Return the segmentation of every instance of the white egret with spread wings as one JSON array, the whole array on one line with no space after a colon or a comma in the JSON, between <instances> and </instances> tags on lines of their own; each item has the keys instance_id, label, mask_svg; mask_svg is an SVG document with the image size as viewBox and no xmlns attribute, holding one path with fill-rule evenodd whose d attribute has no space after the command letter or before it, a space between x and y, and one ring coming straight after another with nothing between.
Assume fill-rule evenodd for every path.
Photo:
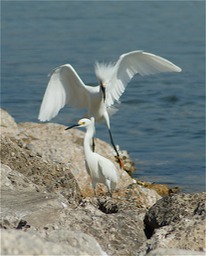
<instances>
[{"instance_id":1,"label":"white egret with spread wings","mask_svg":"<svg viewBox=\"0 0 206 256\"><path fill-rule=\"evenodd\" d=\"M67 103L71 107L82 108L87 109L87 117L94 117L96 121L105 120L109 133L111 142L117 155L120 164L122 167L122 163L119 154L112 137L110 122L108 111L124 92L127 85L134 75L138 74L142 76L165 72L180 72L182 69L171 62L159 56L142 51L133 51L122 55L121 55L116 63L96 63L95 68L95 73L100 85L94 86L85 85L73 67L69 64L65 64L58 67L53 70L50 75L50 79L47 86L40 109L39 116L39 121L49 121L59 113L60 109L64 107Z\"/></svg>"}]
</instances>

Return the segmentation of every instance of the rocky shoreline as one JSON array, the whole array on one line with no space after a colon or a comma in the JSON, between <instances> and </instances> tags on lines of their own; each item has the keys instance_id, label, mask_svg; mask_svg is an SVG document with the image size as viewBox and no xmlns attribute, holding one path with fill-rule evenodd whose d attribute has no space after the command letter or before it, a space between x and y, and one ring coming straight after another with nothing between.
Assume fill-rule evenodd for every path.
<instances>
[{"instance_id":1,"label":"rocky shoreline","mask_svg":"<svg viewBox=\"0 0 206 256\"><path fill-rule=\"evenodd\" d=\"M205 255L205 229L206 224L205 220L206 212L205 205L206 193L185 194L181 193L177 194L171 193L163 197L155 191L159 191L150 185L146 187L134 181L128 173L134 171L134 166L126 151L121 151L127 171L119 171L121 179L117 189L111 198L106 194L106 190L103 185L98 187L98 197L94 197L90 179L86 172L82 145L84 132L78 130L66 131L63 125L49 123L45 124L33 123L23 123L17 124L13 118L5 111L1 109L1 255L114 255L134 255L138 256L153 255ZM114 159L112 148L105 142L96 139L96 151L108 158Z\"/></svg>"}]
</instances>

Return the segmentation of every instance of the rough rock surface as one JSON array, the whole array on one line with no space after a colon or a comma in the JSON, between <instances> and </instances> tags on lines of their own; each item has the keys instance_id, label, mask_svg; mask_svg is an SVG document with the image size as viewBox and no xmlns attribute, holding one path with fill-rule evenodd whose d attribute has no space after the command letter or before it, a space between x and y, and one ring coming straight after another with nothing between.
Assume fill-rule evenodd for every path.
<instances>
[{"instance_id":1,"label":"rough rock surface","mask_svg":"<svg viewBox=\"0 0 206 256\"><path fill-rule=\"evenodd\" d=\"M190 194L178 194L170 196L165 197L160 200L154 205L151 207L145 217L145 223L146 227L150 230L151 236L155 229L165 226L175 224L182 220L183 217L188 219L195 218L199 219L204 220L206 216L206 210L205 205L206 197L206 193L202 193Z\"/></svg>"},{"instance_id":2,"label":"rough rock surface","mask_svg":"<svg viewBox=\"0 0 206 256\"><path fill-rule=\"evenodd\" d=\"M22 123L18 125L18 131L15 136L12 132L9 136L2 131L1 144L2 148L1 155L1 162L22 173L37 185L45 185L48 191L55 191L57 190L67 197L71 201L79 200L80 196L93 196L93 190L90 177L86 172L83 149L83 142L84 132L76 129L69 131L65 131L65 126L56 124ZM132 199L140 207L151 207L160 197L156 192L138 185L134 185L137 189L127 189L129 185L133 183L133 179L124 171L119 169L117 163L116 165L119 172L120 180L118 184L118 191L115 192L114 197L123 197L123 195L132 194ZM114 157L112 153L112 149L110 145L100 140L96 139L96 151L100 154L114 161ZM101 195L106 193L106 189L105 186L100 184L98 187L97 193ZM2 112L3 117L6 112Z\"/></svg>"},{"instance_id":3,"label":"rough rock surface","mask_svg":"<svg viewBox=\"0 0 206 256\"><path fill-rule=\"evenodd\" d=\"M143 221L145 209L136 207L133 203L128 203L106 197L92 198L86 198L81 200L78 206L70 205L65 197L59 193L47 192L28 181L23 175L11 170L8 166L2 165L2 191L1 195L2 197L1 208L2 212L1 217L1 228L6 229L17 229L23 230L29 234L36 234L47 240L54 230L62 234L69 230L75 232L81 232L94 237L104 250L111 254L118 255L127 254L137 249L147 239L144 232L144 225ZM16 244L17 248L11 247L19 252L24 249ZM24 248L26 254L28 248ZM1 247L6 251L8 248ZM58 240L55 242L58 244ZM7 243L3 243L5 246Z\"/></svg>"},{"instance_id":4,"label":"rough rock surface","mask_svg":"<svg viewBox=\"0 0 206 256\"><path fill-rule=\"evenodd\" d=\"M206 250L206 210L205 206L206 196L206 192L191 194L181 194L169 196L165 197L161 199L154 205L149 209L145 216L144 220L145 226L145 230L148 238L150 238L138 251L137 255L145 255L146 251L157 249L158 247L163 248L178 248L186 250L202 251L202 252Z\"/></svg>"},{"instance_id":5,"label":"rough rock surface","mask_svg":"<svg viewBox=\"0 0 206 256\"><path fill-rule=\"evenodd\" d=\"M78 182L81 193L85 196L89 196L93 195L93 187L92 189L90 178L86 171L84 158L83 145L84 132L77 129L66 131L65 130L66 127L62 125L49 123L45 124L29 123L23 123L19 125L21 132L22 140L30 139L26 142L28 147L42 157L47 160L51 160L57 163L62 163L66 165L70 170ZM114 161L114 157L112 149L109 145L102 141L96 139L96 151L100 154ZM116 165L118 170L120 178L119 187L126 187L133 182L131 178L125 171L119 170L117 163ZM26 135L26 138L22 137Z\"/></svg>"},{"instance_id":6,"label":"rough rock surface","mask_svg":"<svg viewBox=\"0 0 206 256\"><path fill-rule=\"evenodd\" d=\"M205 253L203 252L186 250L178 249L173 249L163 248L159 248L161 249L157 249L153 250L146 255L149 256L178 256L176 255L181 256L205 256Z\"/></svg>"},{"instance_id":7,"label":"rough rock surface","mask_svg":"<svg viewBox=\"0 0 206 256\"><path fill-rule=\"evenodd\" d=\"M9 113L2 109L0 109L0 123L1 133L7 134L11 136L13 135L14 137L19 131L18 126L15 121L13 117L10 115L9 114Z\"/></svg>"},{"instance_id":8,"label":"rough rock surface","mask_svg":"<svg viewBox=\"0 0 206 256\"><path fill-rule=\"evenodd\" d=\"M205 249L203 242L205 214L205 193L178 195L173 195L162 199L155 191L138 184L124 171L119 170L121 181L112 198L108 197L104 186L99 186L97 198L93 196L90 178L85 170L83 148L82 144L84 133L78 130L66 131L64 126L56 124L46 124L28 123L16 124L14 120L7 112L2 110L1 115L1 227L1 255L108 255L168 255L175 252L181 255L188 255L194 251L201 255ZM113 153L110 146L96 138L96 151L114 161ZM127 158L123 160L133 169L131 160Z\"/></svg>"},{"instance_id":9,"label":"rough rock surface","mask_svg":"<svg viewBox=\"0 0 206 256\"><path fill-rule=\"evenodd\" d=\"M65 230L64 232L51 231L49 235L46 239L41 238L38 234L32 233L27 233L22 231L9 230L5 230L1 231L2 240L1 247L2 245L1 255L60 255L64 256L69 255L87 255L85 256L93 255L108 256L101 248L94 238L85 234L81 232L74 232Z\"/></svg>"}]
</instances>

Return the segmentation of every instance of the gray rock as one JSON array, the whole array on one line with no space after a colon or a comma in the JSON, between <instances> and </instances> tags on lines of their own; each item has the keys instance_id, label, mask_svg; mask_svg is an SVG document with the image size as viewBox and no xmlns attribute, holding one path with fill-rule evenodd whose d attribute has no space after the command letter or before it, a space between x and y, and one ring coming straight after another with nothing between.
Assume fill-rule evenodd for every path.
<instances>
[{"instance_id":1,"label":"gray rock","mask_svg":"<svg viewBox=\"0 0 206 256\"><path fill-rule=\"evenodd\" d=\"M51 123L44 124L30 123L23 123L18 125L19 133L14 137L9 137L4 132L1 138L1 144L2 148L1 153L1 162L6 165L10 166L13 170L17 170L23 174L35 184L42 186L46 186L47 191L63 193L62 194L72 203L77 205L81 197L93 196L93 190L90 177L86 172L83 149L83 142L84 132L77 130L65 131L65 126ZM139 207L143 207L147 208L153 205L161 197L153 190L145 188L137 184L135 188L127 189L128 185L132 184L133 182L132 178L123 170L119 170L120 180L115 197L130 199ZM114 158L111 147L106 143L100 140L96 139L96 150L101 154L109 158L114 161ZM106 188L104 185L98 184L98 195L105 194ZM123 160L127 161L127 157L125 155Z\"/></svg>"},{"instance_id":2,"label":"gray rock","mask_svg":"<svg viewBox=\"0 0 206 256\"><path fill-rule=\"evenodd\" d=\"M38 230L38 234L45 230L46 230L49 236L51 231L55 230L61 232L66 229L77 232L82 232L94 237L104 250L110 255L134 255L134 251L147 239L144 233L143 221L145 210L141 209L135 209L131 210L121 209L117 212L105 214L105 213L98 209L99 205L98 200L91 201L91 199L87 199L82 201L78 207L74 209L68 208L55 210L47 209L25 216L24 219L30 227L30 230ZM113 210L115 203L112 198ZM108 198L104 199L108 202Z\"/></svg>"},{"instance_id":3,"label":"gray rock","mask_svg":"<svg viewBox=\"0 0 206 256\"><path fill-rule=\"evenodd\" d=\"M146 227L151 233L157 228L179 222L181 219L186 218L201 217L203 220L206 216L206 209L205 207L206 193L202 193L190 194L173 194L175 195L165 197L160 200L154 205L150 209L147 213L145 217L145 223Z\"/></svg>"},{"instance_id":4,"label":"gray rock","mask_svg":"<svg viewBox=\"0 0 206 256\"><path fill-rule=\"evenodd\" d=\"M170 256L174 255L173 256L177 255L184 256L193 256L197 255L200 256L204 256L205 254L204 252L188 251L189 250L176 249L160 248L161 249L156 249L147 254L147 256Z\"/></svg>"},{"instance_id":5,"label":"gray rock","mask_svg":"<svg viewBox=\"0 0 206 256\"><path fill-rule=\"evenodd\" d=\"M18 136L23 140L27 140L31 149L37 154L42 156L46 161L52 161L56 163L60 163L65 165L70 170L72 174L78 182L79 187L82 195L86 197L89 196L93 196L93 188L91 183L91 179L86 170L85 163L85 159L83 149L83 141L85 132L77 129L73 129L68 131L65 131L66 126L50 123L43 124L31 123L22 123L18 125L18 126L22 133ZM118 188L124 188L132 183L132 179L127 172L120 170L118 165L115 161L115 159L112 147L103 141L102 141L97 138L95 140L95 145L96 151L100 154L113 161L115 164L119 173L120 178L120 182L118 184ZM128 161L126 156L124 153L124 161ZM106 187L104 187L102 191L106 192Z\"/></svg>"},{"instance_id":6,"label":"gray rock","mask_svg":"<svg viewBox=\"0 0 206 256\"><path fill-rule=\"evenodd\" d=\"M16 136L19 132L18 126L15 121L13 117L6 111L0 108L0 127L1 133L2 133L6 134L10 136Z\"/></svg>"},{"instance_id":7,"label":"gray rock","mask_svg":"<svg viewBox=\"0 0 206 256\"><path fill-rule=\"evenodd\" d=\"M36 234L32 234L21 231L11 230L3 230L1 233L1 255L63 255L85 255L89 256L93 255L97 255L108 256L101 248L95 239L81 232L76 232L66 231L57 233L56 231L51 232L49 236L44 239Z\"/></svg>"},{"instance_id":8,"label":"gray rock","mask_svg":"<svg viewBox=\"0 0 206 256\"><path fill-rule=\"evenodd\" d=\"M1 137L1 163L8 166L13 170L15 170L24 175L24 179L29 183L29 181L36 185L40 190L43 186L45 191L50 192L57 192L63 194L67 198L70 203L74 204L78 203L81 197L79 188L76 180L68 168L64 165L55 163L50 160L46 160L41 157L33 152L23 147L23 141L15 138L7 137L3 135ZM12 183L14 186L14 182L18 182L19 182L19 178L15 181L13 179ZM11 176L7 178L11 180ZM10 171L10 176L12 175ZM15 179L17 178L15 175Z\"/></svg>"},{"instance_id":9,"label":"gray rock","mask_svg":"<svg viewBox=\"0 0 206 256\"><path fill-rule=\"evenodd\" d=\"M158 201L155 205L150 208L145 217L145 229L149 238L137 251L136 255L141 256L146 254L146 252L159 248L177 248L186 250L190 250L200 252L206 251L205 244L206 230L206 226L205 215L206 217L205 205L206 193L202 192L203 193L189 194L181 194L163 198Z\"/></svg>"},{"instance_id":10,"label":"gray rock","mask_svg":"<svg viewBox=\"0 0 206 256\"><path fill-rule=\"evenodd\" d=\"M107 197L91 198L83 199L77 204L70 204L68 200L61 194L57 191L48 191L47 186L42 186L45 184L32 179L37 183L35 184L21 173L13 170L8 166L2 164L1 211L1 227L5 229L21 229L27 232L36 232L40 234L47 232L47 237L54 230L61 233L67 230L78 232L83 232L95 237L104 250L111 254L119 255L124 254L132 254L146 239L144 232L143 218L146 210L137 208L133 201L126 201L120 198L114 199ZM20 156L24 159L29 159L29 156L11 143L12 141L7 138L7 144L14 154ZM32 159L33 166L37 165L42 166L41 158L35 161L36 156L32 158L27 163L27 167L22 168L21 171L26 173L27 168L29 169L31 160ZM44 169L46 173L42 173L42 177L51 170L50 169ZM12 163L17 167L20 162L13 161ZM41 177L41 173L37 175Z\"/></svg>"},{"instance_id":11,"label":"gray rock","mask_svg":"<svg viewBox=\"0 0 206 256\"><path fill-rule=\"evenodd\" d=\"M164 249L164 253L183 253L179 250L186 250L195 251L201 255L205 248L204 242L205 234L205 193L175 195L171 197L166 197L158 201L161 197L154 191L133 182L132 178L125 172L120 171L121 181L112 198L106 196L104 187L98 186L98 197L93 197L90 177L86 173L82 146L84 133L77 130L66 132L64 126L56 124L40 124L30 123L18 124L3 110L3 121L1 139L1 168L2 176L1 189L2 193L1 214L1 227L8 230L2 230L3 240L2 254L45 255L105 255L105 251L110 255L132 255L145 256L148 252L162 255ZM113 160L115 160L110 146L97 139L96 144L96 150L101 154ZM145 216L146 209L150 208L155 203Z\"/></svg>"},{"instance_id":12,"label":"gray rock","mask_svg":"<svg viewBox=\"0 0 206 256\"><path fill-rule=\"evenodd\" d=\"M0 189L3 190L8 190L20 191L22 190L26 192L27 191L39 191L40 187L31 182L31 181L22 174L20 172L13 170L8 166L3 164L1 164L1 178Z\"/></svg>"},{"instance_id":13,"label":"gray rock","mask_svg":"<svg viewBox=\"0 0 206 256\"><path fill-rule=\"evenodd\" d=\"M57 209L61 209L67 207L68 204L65 198L61 195L54 194L50 193L45 193L33 191L21 191L1 190L1 227L6 228L16 228L19 222L27 219L31 215L34 219L37 216L47 214L47 218L49 219Z\"/></svg>"}]
</instances>

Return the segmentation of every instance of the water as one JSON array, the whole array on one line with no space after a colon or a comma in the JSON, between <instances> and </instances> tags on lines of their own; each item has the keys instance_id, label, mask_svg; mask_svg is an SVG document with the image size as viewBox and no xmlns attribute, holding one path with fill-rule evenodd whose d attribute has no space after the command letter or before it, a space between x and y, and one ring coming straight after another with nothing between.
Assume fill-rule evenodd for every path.
<instances>
[{"instance_id":1,"label":"water","mask_svg":"<svg viewBox=\"0 0 206 256\"><path fill-rule=\"evenodd\" d=\"M54 67L66 63L71 63L86 84L96 84L93 66L95 61L114 61L123 53L134 50L140 49L157 54L170 60L182 68L184 72L144 77L136 76L130 83L121 99L119 110L111 119L115 142L123 149L128 150L136 165L135 176L143 180L154 182L158 182L180 187L186 192L205 191L204 146L204 101L205 56L204 25L204 1L148 1L116 2L83 1L79 2L65 1L2 1L2 57L1 106L5 109L19 122L32 121L37 122L39 108L48 80L47 75ZM80 118L84 112L66 108L52 121L68 125ZM109 142L109 138L104 125L97 125L97 136Z\"/></svg>"}]
</instances>

